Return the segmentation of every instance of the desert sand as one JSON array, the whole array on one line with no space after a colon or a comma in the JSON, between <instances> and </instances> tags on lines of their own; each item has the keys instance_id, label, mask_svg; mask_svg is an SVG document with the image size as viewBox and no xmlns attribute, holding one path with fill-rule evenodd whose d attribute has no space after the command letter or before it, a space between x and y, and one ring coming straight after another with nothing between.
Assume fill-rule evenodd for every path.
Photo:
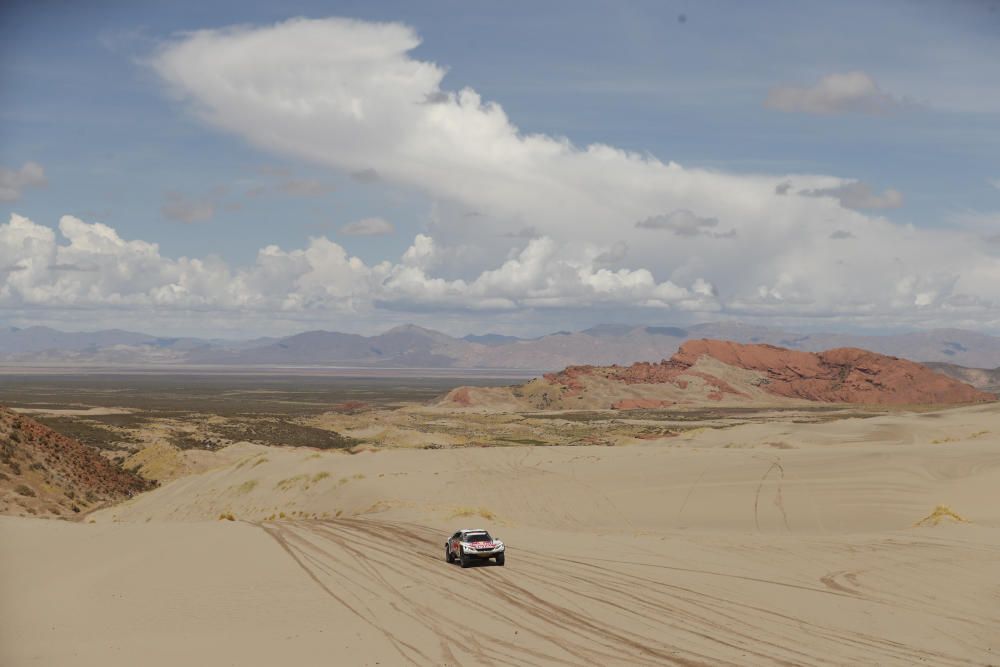
<instances>
[{"instance_id":1,"label":"desert sand","mask_svg":"<svg viewBox=\"0 0 1000 667\"><path fill-rule=\"evenodd\" d=\"M351 664L631 665L635 664L990 665L1000 661L1000 405L987 405L810 424L776 420L617 446L385 449L354 454L244 445L222 449L216 462L78 523L0 517L0 665ZM443 542L451 531L464 527L486 527L508 544L507 565L462 569L443 560Z\"/></svg>"}]
</instances>

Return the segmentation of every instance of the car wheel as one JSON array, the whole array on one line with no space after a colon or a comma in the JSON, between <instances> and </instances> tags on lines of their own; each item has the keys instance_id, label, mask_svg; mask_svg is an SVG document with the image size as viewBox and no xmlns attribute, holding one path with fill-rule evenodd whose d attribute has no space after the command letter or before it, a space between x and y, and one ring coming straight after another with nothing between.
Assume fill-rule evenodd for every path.
<instances>
[{"instance_id":1,"label":"car wheel","mask_svg":"<svg viewBox=\"0 0 1000 667\"><path fill-rule=\"evenodd\" d=\"M505 554L499 554L496 558L496 564L499 566L504 566L505 564Z\"/></svg>"},{"instance_id":2,"label":"car wheel","mask_svg":"<svg viewBox=\"0 0 1000 667\"><path fill-rule=\"evenodd\" d=\"M462 568L466 568L470 566L470 561L463 551L460 556L460 564Z\"/></svg>"},{"instance_id":3,"label":"car wheel","mask_svg":"<svg viewBox=\"0 0 1000 667\"><path fill-rule=\"evenodd\" d=\"M447 544L445 548L446 550L445 556L446 562L450 564L454 562L454 556L451 551Z\"/></svg>"}]
</instances>

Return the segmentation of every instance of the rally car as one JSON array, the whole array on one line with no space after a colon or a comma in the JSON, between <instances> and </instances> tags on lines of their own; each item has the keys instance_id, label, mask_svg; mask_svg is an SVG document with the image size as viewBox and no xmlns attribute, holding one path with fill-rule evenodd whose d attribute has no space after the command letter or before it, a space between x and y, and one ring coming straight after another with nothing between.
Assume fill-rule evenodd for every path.
<instances>
[{"instance_id":1,"label":"rally car","mask_svg":"<svg viewBox=\"0 0 1000 667\"><path fill-rule=\"evenodd\" d=\"M496 565L505 566L505 546L502 542L491 537L487 531L482 529L462 529L453 534L445 544L445 558L448 563L452 563L458 560L462 567L466 569L473 561L495 559Z\"/></svg>"}]
</instances>

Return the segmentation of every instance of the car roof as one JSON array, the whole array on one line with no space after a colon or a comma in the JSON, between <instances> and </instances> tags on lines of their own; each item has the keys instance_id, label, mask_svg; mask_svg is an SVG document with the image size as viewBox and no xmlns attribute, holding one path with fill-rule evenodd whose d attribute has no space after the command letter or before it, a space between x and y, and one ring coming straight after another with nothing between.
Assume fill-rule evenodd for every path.
<instances>
[{"instance_id":1,"label":"car roof","mask_svg":"<svg viewBox=\"0 0 1000 667\"><path fill-rule=\"evenodd\" d=\"M477 528L475 529L462 529L457 532L464 533L468 533L489 532L485 529Z\"/></svg>"}]
</instances>

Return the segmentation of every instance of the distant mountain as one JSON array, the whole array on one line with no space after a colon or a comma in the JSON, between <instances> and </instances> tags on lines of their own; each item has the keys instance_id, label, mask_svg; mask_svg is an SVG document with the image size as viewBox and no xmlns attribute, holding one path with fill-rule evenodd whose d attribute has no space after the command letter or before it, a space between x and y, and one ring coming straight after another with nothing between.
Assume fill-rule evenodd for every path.
<instances>
[{"instance_id":1,"label":"distant mountain","mask_svg":"<svg viewBox=\"0 0 1000 667\"><path fill-rule=\"evenodd\" d=\"M518 341L523 339L513 336L494 334L489 334L477 335L471 334L464 336L462 340L469 342L487 345L501 345Z\"/></svg>"},{"instance_id":2,"label":"distant mountain","mask_svg":"<svg viewBox=\"0 0 1000 667\"><path fill-rule=\"evenodd\" d=\"M110 330L81 333L69 333L42 326L0 329L0 351L7 354L19 354L41 352L50 350L77 351L88 349L96 349L118 345L136 345L153 343L158 339L149 335L118 330Z\"/></svg>"},{"instance_id":3,"label":"distant mountain","mask_svg":"<svg viewBox=\"0 0 1000 667\"><path fill-rule=\"evenodd\" d=\"M309 365L369 367L521 369L527 371L554 370L577 364L608 365L667 359L687 340L707 338L746 343L764 343L801 351L815 352L841 347L855 347L921 362L939 362L974 368L1000 368L1000 338L971 331L944 329L902 334L874 335L823 333L804 334L781 329L731 322L698 324L690 327L601 324L579 332L561 331L531 339L489 333L458 338L418 326L404 325L374 336L317 330L284 337L236 341L162 337L117 330L70 334L45 327L0 330L0 361L7 363L66 365L119 365L170 364L242 366Z\"/></svg>"},{"instance_id":4,"label":"distant mountain","mask_svg":"<svg viewBox=\"0 0 1000 667\"><path fill-rule=\"evenodd\" d=\"M935 362L925 364L930 368L935 371L971 385L981 390L1000 394L1000 368L990 369L969 368L952 364Z\"/></svg>"}]
</instances>

